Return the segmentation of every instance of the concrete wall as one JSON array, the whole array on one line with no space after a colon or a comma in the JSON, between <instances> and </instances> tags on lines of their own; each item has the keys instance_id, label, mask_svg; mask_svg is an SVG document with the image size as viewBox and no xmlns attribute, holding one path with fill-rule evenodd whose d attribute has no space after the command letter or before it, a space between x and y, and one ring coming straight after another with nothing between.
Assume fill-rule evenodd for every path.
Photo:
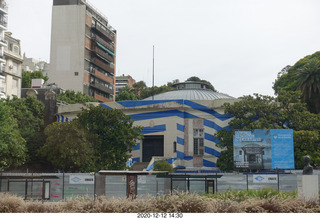
<instances>
[{"instance_id":1,"label":"concrete wall","mask_svg":"<svg viewBox=\"0 0 320 219\"><path fill-rule=\"evenodd\" d=\"M60 88L83 92L84 68L85 31L86 5L68 5L66 6L53 6L52 13L51 51L50 56L50 74L49 83L56 83ZM74 74L78 71L78 75Z\"/></svg>"}]
</instances>

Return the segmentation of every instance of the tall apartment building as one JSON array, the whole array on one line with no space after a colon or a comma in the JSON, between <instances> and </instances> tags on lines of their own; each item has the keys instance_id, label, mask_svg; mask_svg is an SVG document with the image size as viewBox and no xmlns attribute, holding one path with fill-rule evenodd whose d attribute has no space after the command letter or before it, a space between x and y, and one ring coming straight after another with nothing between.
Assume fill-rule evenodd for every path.
<instances>
[{"instance_id":1,"label":"tall apartment building","mask_svg":"<svg viewBox=\"0 0 320 219\"><path fill-rule=\"evenodd\" d=\"M13 37L11 32L6 32L4 36L5 36L5 41L7 45L5 48L4 52L4 56L6 61L6 65L3 74L5 77L5 82L3 83L4 91L6 95L6 96L11 98L14 96L21 98L22 71L22 65L23 59L21 53L21 47L20 40L17 39Z\"/></svg>"},{"instance_id":2,"label":"tall apartment building","mask_svg":"<svg viewBox=\"0 0 320 219\"><path fill-rule=\"evenodd\" d=\"M6 46L6 43L4 39L4 34L7 29L7 22L8 8L5 0L0 0L0 98L4 98L6 97L4 89L5 77L4 73L6 62L4 55L4 51Z\"/></svg>"},{"instance_id":3,"label":"tall apartment building","mask_svg":"<svg viewBox=\"0 0 320 219\"><path fill-rule=\"evenodd\" d=\"M39 60L32 58L28 58L24 52L23 57L22 70L27 71L33 72L34 71L40 71L42 72L44 76L48 76L49 77L50 64L44 61Z\"/></svg>"},{"instance_id":4,"label":"tall apartment building","mask_svg":"<svg viewBox=\"0 0 320 219\"><path fill-rule=\"evenodd\" d=\"M102 102L114 101L115 97L115 74L116 52L116 30L110 26L106 17L85 0L53 0L52 19L51 44L49 83L56 83L60 88L83 92L91 96Z\"/></svg>"},{"instance_id":5,"label":"tall apartment building","mask_svg":"<svg viewBox=\"0 0 320 219\"><path fill-rule=\"evenodd\" d=\"M133 84L135 84L135 80L129 75L126 76L124 75L120 76L116 76L116 94L119 94L119 91L123 88L127 86L131 88L133 87Z\"/></svg>"}]
</instances>

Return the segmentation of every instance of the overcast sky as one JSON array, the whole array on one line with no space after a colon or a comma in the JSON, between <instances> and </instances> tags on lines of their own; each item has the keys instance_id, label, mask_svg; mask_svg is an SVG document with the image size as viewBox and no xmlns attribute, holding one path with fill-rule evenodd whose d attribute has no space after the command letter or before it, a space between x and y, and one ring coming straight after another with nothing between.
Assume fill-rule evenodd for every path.
<instances>
[{"instance_id":1,"label":"overcast sky","mask_svg":"<svg viewBox=\"0 0 320 219\"><path fill-rule=\"evenodd\" d=\"M109 24L117 30L118 37L117 46L117 58L116 75L130 75L137 81L144 80L148 86L152 86L152 64L153 44L155 48L155 85L159 86L177 79L184 81L192 75L210 81L218 91L236 97L257 93L267 95L274 95L272 84L276 78L279 71L287 65L293 65L301 58L320 50L320 0L314 0L89 0L89 2L108 18ZM52 0L6 0L9 7L8 31L12 32L14 37L21 40L22 50L29 57L50 62L50 48Z\"/></svg>"}]
</instances>

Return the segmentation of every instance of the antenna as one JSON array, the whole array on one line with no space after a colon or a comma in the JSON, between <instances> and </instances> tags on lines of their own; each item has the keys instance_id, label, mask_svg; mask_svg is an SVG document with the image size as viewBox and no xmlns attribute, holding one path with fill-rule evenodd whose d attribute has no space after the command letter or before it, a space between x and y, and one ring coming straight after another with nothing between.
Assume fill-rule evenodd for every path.
<instances>
[{"instance_id":1,"label":"antenna","mask_svg":"<svg viewBox=\"0 0 320 219\"><path fill-rule=\"evenodd\" d=\"M153 78L152 91L152 100L154 100L154 44L153 46Z\"/></svg>"}]
</instances>

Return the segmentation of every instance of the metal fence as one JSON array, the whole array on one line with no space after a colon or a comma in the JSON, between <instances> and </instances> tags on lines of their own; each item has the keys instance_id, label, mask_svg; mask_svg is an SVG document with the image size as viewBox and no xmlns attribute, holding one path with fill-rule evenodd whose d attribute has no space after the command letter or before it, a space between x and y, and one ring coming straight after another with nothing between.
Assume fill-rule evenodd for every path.
<instances>
[{"instance_id":1,"label":"metal fence","mask_svg":"<svg viewBox=\"0 0 320 219\"><path fill-rule=\"evenodd\" d=\"M181 192L202 193L209 193L224 192L228 190L243 190L269 188L284 191L292 192L297 190L297 176L302 174L300 171L279 174L236 173L220 173L214 177L209 175L203 176L199 175L197 176L184 174L164 176L150 175L138 175L137 180L137 196L140 197L147 195L155 196L163 194L168 194L173 191ZM0 192L7 192L22 197L27 200L30 199L37 199L55 202L80 196L85 196L93 199L97 194L98 187L96 181L98 174L82 173L46 173L38 174L30 173L26 174L16 173L0 173ZM106 197L118 197L123 198L127 197L127 175L110 175L104 176L103 187L103 192ZM320 170L313 173L320 178Z\"/></svg>"}]
</instances>

